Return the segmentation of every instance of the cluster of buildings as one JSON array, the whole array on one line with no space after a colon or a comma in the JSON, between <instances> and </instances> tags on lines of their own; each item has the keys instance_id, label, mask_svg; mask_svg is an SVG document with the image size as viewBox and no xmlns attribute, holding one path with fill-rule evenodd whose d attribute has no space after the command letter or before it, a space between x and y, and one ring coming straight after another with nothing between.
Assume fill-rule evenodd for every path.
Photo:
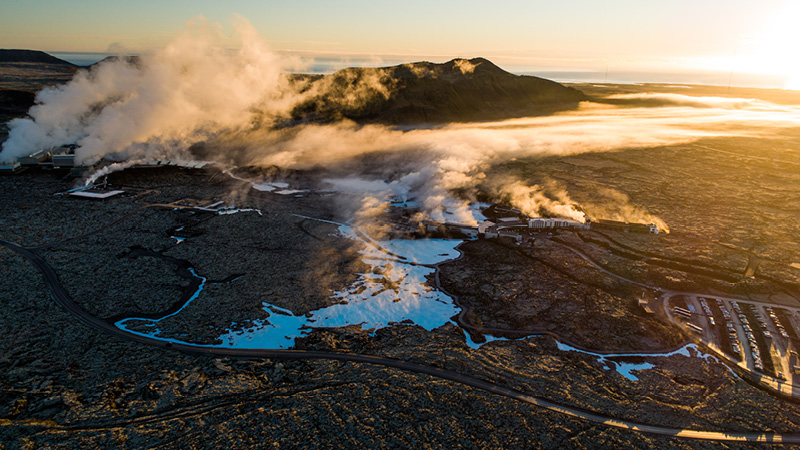
<instances>
[{"instance_id":1,"label":"cluster of buildings","mask_svg":"<svg viewBox=\"0 0 800 450\"><path fill-rule=\"evenodd\" d=\"M93 167L75 163L75 152L77 145L73 144L53 148L46 150L40 150L27 156L19 158L16 162L4 164L0 164L0 174L12 174L31 167L38 167L44 169L55 169L68 170L72 176L80 176L84 174ZM140 164L139 166L178 166L190 168L201 168L209 163L205 162L191 162L164 160L158 160Z\"/></svg>"},{"instance_id":2,"label":"cluster of buildings","mask_svg":"<svg viewBox=\"0 0 800 450\"><path fill-rule=\"evenodd\" d=\"M458 234L473 238L484 238L488 239L504 237L512 238L518 242L526 241L532 233L552 231L558 229L587 229L586 225L580 222L560 219L534 218L523 219L513 218L500 218L495 222L487 220L475 226L456 223L439 223L427 221L419 223L420 231L424 233Z\"/></svg>"},{"instance_id":3,"label":"cluster of buildings","mask_svg":"<svg viewBox=\"0 0 800 450\"><path fill-rule=\"evenodd\" d=\"M15 162L0 165L0 173L14 173L29 167L39 167L47 169L64 169L68 170L74 175L80 175L90 168L88 167L75 164L75 150L78 146L73 144L59 147L55 147L47 150L40 150L27 156L21 157Z\"/></svg>"},{"instance_id":4,"label":"cluster of buildings","mask_svg":"<svg viewBox=\"0 0 800 450\"><path fill-rule=\"evenodd\" d=\"M71 197L85 198L90 199L101 200L116 196L124 193L125 191L117 189L110 189L104 184L100 186L90 185L85 186L68 191L66 194Z\"/></svg>"},{"instance_id":5,"label":"cluster of buildings","mask_svg":"<svg viewBox=\"0 0 800 450\"><path fill-rule=\"evenodd\" d=\"M554 218L528 217L519 210L504 207L497 205L492 205L481 212L488 219L481 223L474 225L447 222L443 223L428 221L419 222L419 232L425 234L434 233L462 235L473 238L490 238L509 237L520 243L527 241L533 233L552 232L556 230L586 230L590 229L609 230L628 232L658 234L659 230L655 224L648 224L625 222L601 219L587 219L585 223L570 219Z\"/></svg>"},{"instance_id":6,"label":"cluster of buildings","mask_svg":"<svg viewBox=\"0 0 800 450\"><path fill-rule=\"evenodd\" d=\"M653 223L646 224L642 223L628 222L603 219L587 219L587 227L592 229L617 231L639 233L659 234L658 226Z\"/></svg>"},{"instance_id":7,"label":"cluster of buildings","mask_svg":"<svg viewBox=\"0 0 800 450\"><path fill-rule=\"evenodd\" d=\"M672 307L672 311L675 316L685 321L688 328L697 333L702 335L703 331L703 328L691 322L693 314L690 310L677 305Z\"/></svg>"}]
</instances>

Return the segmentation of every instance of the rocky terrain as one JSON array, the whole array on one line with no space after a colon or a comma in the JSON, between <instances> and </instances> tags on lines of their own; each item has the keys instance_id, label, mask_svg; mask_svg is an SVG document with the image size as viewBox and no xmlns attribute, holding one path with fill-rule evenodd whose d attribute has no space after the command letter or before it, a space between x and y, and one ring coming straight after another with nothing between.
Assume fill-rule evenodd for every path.
<instances>
[{"instance_id":1,"label":"rocky terrain","mask_svg":"<svg viewBox=\"0 0 800 450\"><path fill-rule=\"evenodd\" d=\"M297 106L292 113L294 120L335 120L344 118L358 122L376 122L392 124L432 124L450 122L494 120L550 113L576 107L578 102L589 99L580 91L539 77L514 75L503 70L484 58L456 59L441 64L418 62L383 68L349 68L324 76L296 76L295 81L301 88L314 94L309 100Z\"/></svg>"},{"instance_id":2,"label":"rocky terrain","mask_svg":"<svg viewBox=\"0 0 800 450\"><path fill-rule=\"evenodd\" d=\"M0 49L0 63L36 63L51 64L69 66L75 66L68 62L41 51L20 49Z\"/></svg>"},{"instance_id":3,"label":"rocky terrain","mask_svg":"<svg viewBox=\"0 0 800 450\"><path fill-rule=\"evenodd\" d=\"M554 181L575 195L573 199L591 212L592 205L603 209L610 199L601 193L609 191L623 192L630 204L647 205L648 211L664 220L670 227L670 235L653 236L613 232L600 234L593 231L577 237L562 237L623 274L646 283L654 283L667 288L727 293L797 305L800 300L800 271L793 267L799 248L795 237L798 231L796 199L800 183L798 167L793 161L800 149L797 129L785 129L757 138L708 138L689 144L665 146L647 151L637 149L518 161L503 165L502 171L534 183L544 179ZM752 277L744 276L751 260L758 266Z\"/></svg>"},{"instance_id":4,"label":"rocky terrain","mask_svg":"<svg viewBox=\"0 0 800 450\"><path fill-rule=\"evenodd\" d=\"M703 448L717 445L648 436L589 424L425 376L351 363L244 360L190 356L117 340L85 327L53 304L35 267L3 248L0 296L4 303L0 349L0 370L6 374L1 388L0 439L8 448L77 446L239 448L262 445L321 448L356 445L438 448L628 446L638 448ZM238 206L259 206L267 217L249 213L212 217L189 228L187 240L178 245L170 236L176 227L191 223L180 210L147 208L112 226L103 225L140 207L133 197L97 202L54 196L72 185L43 172L0 178L1 237L31 246L99 229L98 233L43 251L74 298L103 318L125 311L161 313L179 300L189 281L177 275L174 265L154 257L127 258L124 252L135 245L191 261L198 272L219 279L241 272L254 274L212 290L197 305L202 307L170 325L185 338L197 338L227 320L257 313L254 304L269 291L272 298L296 298L298 284L282 282L286 262L262 263L271 251L258 245L285 246L312 261L328 229L311 227L300 232L294 211L325 215L329 200L257 193L246 195L229 180L215 186L208 173L178 169L152 169L144 178L159 192L147 201L167 202L190 196L219 195L223 191L236 192ZM638 381L624 376L614 369L631 358L603 357L559 348L550 337L491 342L475 351L466 345L464 332L451 324L429 332L412 324L380 329L372 335L355 327L314 331L296 342L299 349L347 351L406 359L487 379L565 404L648 423L708 429L792 431L800 415L800 407L775 398L735 377L726 367L689 349L688 353L648 359L655 367L634 371ZM483 263L499 267L512 257L506 248L477 241L466 246L465 253L482 251ZM590 290L595 305L627 308L609 294ZM298 302L297 312L317 306ZM578 287L563 279L565 292ZM211 232L238 227L241 233ZM264 284L260 277L272 277L276 285ZM568 311L572 296L562 297ZM501 293L512 286L496 284Z\"/></svg>"},{"instance_id":5,"label":"rocky terrain","mask_svg":"<svg viewBox=\"0 0 800 450\"><path fill-rule=\"evenodd\" d=\"M43 87L65 83L70 80L78 69L78 67L43 52L27 50L14 50L0 49L0 123L4 123L13 118L24 115L34 103L34 94ZM0 141L4 140L5 130L0 128Z\"/></svg>"},{"instance_id":6,"label":"rocky terrain","mask_svg":"<svg viewBox=\"0 0 800 450\"><path fill-rule=\"evenodd\" d=\"M530 333L551 332L572 345L599 351L648 351L669 349L685 342L687 338L672 326L646 315L637 303L636 290L622 283L591 283L593 269L583 261L570 259L569 253L552 245L531 249L519 249L514 244L504 245L494 240L479 240L466 243L460 247L465 257L441 267L442 286L450 293L456 295L467 312L464 319L479 330L483 328L516 330ZM569 258L571 263L562 269L551 260ZM494 331L490 334L518 337L517 333L499 333Z\"/></svg>"},{"instance_id":7,"label":"rocky terrain","mask_svg":"<svg viewBox=\"0 0 800 450\"><path fill-rule=\"evenodd\" d=\"M472 241L461 246L464 257L439 266L440 281L449 293L457 294L465 314L430 332L410 322L370 331L357 326L309 330L296 341L296 349L347 352L401 359L477 377L561 404L640 423L705 430L796 432L800 406L754 387L697 346L681 347L687 336L637 309L637 290L597 270L563 246L574 246L615 273L673 288L728 292L790 303L797 301L796 236L796 129L778 135L737 140L711 139L644 152L639 149L512 161L492 168L533 183L549 178L567 187L578 203L603 206L598 186L615 188L669 223L672 233L664 236L587 232L558 234L525 249L506 242ZM20 255L0 246L0 374L0 448L114 447L119 448L336 448L361 446L392 448L757 448L649 435L586 422L430 376L359 363L231 358L190 355L113 338L86 326L54 303L38 270ZM186 309L159 322L161 337L216 344L221 333L265 318L264 300L302 316L332 303L331 294L365 271L357 243L337 235L337 225L308 219L345 220L351 199L323 192L295 196L261 192L211 166L199 171L172 167L125 170L108 177L127 194L100 202L57 195L79 184L63 172L33 169L0 178L0 239L39 249L73 299L92 314L111 322L129 316L160 318L176 311L199 286L188 267L207 280L204 289ZM389 68L393 83L382 85L383 71L347 70L329 78L299 77L297 82L347 92L348 83L378 82L375 101L355 110L316 99L298 111L297 120L331 120L331 114L366 122L472 120L475 106L494 118L568 107L584 95L545 80L509 75L484 60L455 60L442 65L418 64ZM65 80L73 69L17 61L3 68L0 87L24 84L23 90ZM259 210L226 215L185 211L164 205L186 198L213 200ZM237 170L239 176L268 176L300 188L315 187L316 176L274 168ZM478 329L512 328L523 332L468 332L456 325L461 318ZM676 347L678 352L649 356L613 355ZM760 262L753 278L743 276L754 258ZM605 94L609 88L586 87L587 94ZM532 109L518 109L517 97L524 97Z\"/></svg>"}]
</instances>

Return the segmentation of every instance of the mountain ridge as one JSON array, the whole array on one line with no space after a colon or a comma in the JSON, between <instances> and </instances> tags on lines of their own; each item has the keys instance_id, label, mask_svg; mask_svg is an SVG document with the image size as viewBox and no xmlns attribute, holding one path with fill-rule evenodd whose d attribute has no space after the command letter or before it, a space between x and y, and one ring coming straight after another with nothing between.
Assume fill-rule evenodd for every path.
<instances>
[{"instance_id":1,"label":"mountain ridge","mask_svg":"<svg viewBox=\"0 0 800 450\"><path fill-rule=\"evenodd\" d=\"M454 59L444 63L418 62L379 68L346 68L329 75L295 75L296 82L304 85L301 90L317 93L296 107L292 113L293 119L319 121L349 119L358 122L375 122L399 125L415 123L442 123L446 122L495 120L532 115L539 115L576 107L578 103L590 99L583 92L543 78L511 74L484 58Z\"/></svg>"},{"instance_id":2,"label":"mountain ridge","mask_svg":"<svg viewBox=\"0 0 800 450\"><path fill-rule=\"evenodd\" d=\"M544 115L577 107L578 103L590 99L583 92L543 78L509 73L485 58L457 59L441 63L424 61L377 68L351 67L327 75L293 74L286 75L303 100L281 119L283 125L331 122L348 119L358 123L377 123L399 126L500 120L535 115ZM69 79L74 71L83 69L39 50L0 50L0 64L8 68L8 79L0 88L34 92L45 86L62 83ZM33 104L33 96L6 91L2 99L5 115L22 116ZM115 57L106 58L98 64L121 60L138 67L142 63L138 57ZM4 72L0 72L0 82L4 80Z\"/></svg>"},{"instance_id":3,"label":"mountain ridge","mask_svg":"<svg viewBox=\"0 0 800 450\"><path fill-rule=\"evenodd\" d=\"M22 49L0 49L0 63L34 63L55 64L71 66L76 66L73 64L42 51Z\"/></svg>"}]
</instances>

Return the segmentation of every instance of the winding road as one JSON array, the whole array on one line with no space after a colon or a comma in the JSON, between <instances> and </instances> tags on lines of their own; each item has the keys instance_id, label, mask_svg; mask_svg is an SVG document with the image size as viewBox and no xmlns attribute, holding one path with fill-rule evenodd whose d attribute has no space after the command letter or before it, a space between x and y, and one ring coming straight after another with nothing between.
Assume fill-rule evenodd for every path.
<instances>
[{"instance_id":1,"label":"winding road","mask_svg":"<svg viewBox=\"0 0 800 450\"><path fill-rule=\"evenodd\" d=\"M557 412L570 417L588 421L619 429L648 433L663 436L725 442L782 443L800 444L800 434L749 432L731 432L692 430L643 424L614 418L575 407L562 405L490 382L448 370L397 359L342 352L270 349L246 349L215 347L169 342L128 332L94 316L74 302L61 283L54 269L33 249L20 246L1 239L0 244L30 261L41 273L53 300L86 326L124 340L160 348L175 350L191 354L236 357L305 360L333 360L378 365L440 378Z\"/></svg>"}]
</instances>

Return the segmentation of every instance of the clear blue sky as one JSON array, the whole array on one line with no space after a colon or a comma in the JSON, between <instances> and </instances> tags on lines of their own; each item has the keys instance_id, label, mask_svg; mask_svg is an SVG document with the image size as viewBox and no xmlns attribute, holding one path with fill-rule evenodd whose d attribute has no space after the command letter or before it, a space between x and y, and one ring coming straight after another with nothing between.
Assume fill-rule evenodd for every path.
<instances>
[{"instance_id":1,"label":"clear blue sky","mask_svg":"<svg viewBox=\"0 0 800 450\"><path fill-rule=\"evenodd\" d=\"M80 51L103 52L121 46L135 53L162 46L183 29L186 21L200 15L227 26L233 12L246 17L275 49L303 51L318 54L396 55L446 59L457 56L481 56L551 69L597 69L606 65L657 70L697 67L727 70L760 69L793 77L800 75L800 65L777 61L786 50L785 58L796 59L795 43L800 43L800 35L786 18L798 18L798 2L790 0L661 0L557 0L545 1L517 0L444 2L409 0L402 2L361 1L153 0L88 0L80 1L0 0L0 48L29 48L50 51ZM765 61L765 53L776 61Z\"/></svg>"}]
</instances>

